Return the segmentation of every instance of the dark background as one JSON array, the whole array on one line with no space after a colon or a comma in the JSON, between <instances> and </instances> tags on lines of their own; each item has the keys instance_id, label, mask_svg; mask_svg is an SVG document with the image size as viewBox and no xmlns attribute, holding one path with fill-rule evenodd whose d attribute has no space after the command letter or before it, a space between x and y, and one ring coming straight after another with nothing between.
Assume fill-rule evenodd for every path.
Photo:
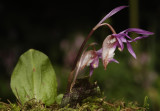
<instances>
[{"instance_id":1,"label":"dark background","mask_svg":"<svg viewBox=\"0 0 160 111\"><path fill-rule=\"evenodd\" d=\"M76 53L84 39L92 28L110 11L117 6L126 5L128 6L133 0L108 0L104 1L88 1L62 2L64 1L50 3L46 1L38 2L16 2L12 1L0 2L0 97L2 101L6 101L7 99L16 100L10 88L10 80L11 74L17 62L20 55L31 48L39 50L46 54L50 59L57 75L59 87L58 93L64 93L67 81L67 77L71 69ZM160 53L159 34L160 22L159 24L160 16L160 5L158 4L158 0L146 1L148 0L139 0L138 5L138 27L155 33L155 35L143 40L138 43L138 47L134 43L133 45L138 58L135 60L130 56L127 50L122 53L117 52L116 58L120 61L119 65L112 63L105 72L101 63L100 67L94 72L93 79L97 81L104 92L108 99L120 99L124 98L128 101L138 101L141 105L145 96L149 96L150 100L150 106L152 110L159 109L160 111L160 73L160 58L159 60ZM130 15L130 7L125 9L124 9L109 19L109 21L113 26L117 32L119 32L132 26ZM101 28L96 31L91 41L97 41L100 45L106 36L105 29Z\"/></svg>"}]
</instances>

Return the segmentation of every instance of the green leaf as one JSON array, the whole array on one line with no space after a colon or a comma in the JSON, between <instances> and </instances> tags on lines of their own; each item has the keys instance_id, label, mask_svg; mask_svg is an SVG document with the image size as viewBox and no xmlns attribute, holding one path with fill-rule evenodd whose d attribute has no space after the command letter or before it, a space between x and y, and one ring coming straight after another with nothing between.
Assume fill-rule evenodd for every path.
<instances>
[{"instance_id":1,"label":"green leaf","mask_svg":"<svg viewBox=\"0 0 160 111\"><path fill-rule=\"evenodd\" d=\"M48 57L43 53L39 51L32 49L30 49L22 55L21 56L12 74L11 79L11 88L13 92L17 98L23 104L27 101L34 98L37 100L42 102L46 104L46 105L50 105L55 102L55 98L57 97L57 85L56 76L54 70Z\"/></svg>"}]
</instances>

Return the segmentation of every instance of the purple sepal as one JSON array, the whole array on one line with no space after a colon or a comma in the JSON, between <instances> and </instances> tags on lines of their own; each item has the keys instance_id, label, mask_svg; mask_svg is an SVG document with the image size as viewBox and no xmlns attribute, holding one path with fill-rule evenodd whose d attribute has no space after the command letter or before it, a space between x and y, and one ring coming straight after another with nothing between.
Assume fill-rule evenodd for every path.
<instances>
[{"instance_id":1,"label":"purple sepal","mask_svg":"<svg viewBox=\"0 0 160 111\"><path fill-rule=\"evenodd\" d=\"M147 31L142 29L136 28L129 28L121 32L123 33L134 32L138 34L147 35L153 35L155 33Z\"/></svg>"},{"instance_id":2,"label":"purple sepal","mask_svg":"<svg viewBox=\"0 0 160 111\"><path fill-rule=\"evenodd\" d=\"M148 37L148 35L143 35L145 36L141 36L134 38L136 39L128 40L128 42L134 42L141 39Z\"/></svg>"},{"instance_id":3,"label":"purple sepal","mask_svg":"<svg viewBox=\"0 0 160 111\"><path fill-rule=\"evenodd\" d=\"M112 59L108 62L112 62L119 63L116 59Z\"/></svg>"},{"instance_id":4,"label":"purple sepal","mask_svg":"<svg viewBox=\"0 0 160 111\"><path fill-rule=\"evenodd\" d=\"M131 55L136 59L136 55L133 50L131 45L128 41L127 43L127 48Z\"/></svg>"},{"instance_id":5,"label":"purple sepal","mask_svg":"<svg viewBox=\"0 0 160 111\"><path fill-rule=\"evenodd\" d=\"M129 6L120 6L115 8L107 14L98 24L99 24L103 23L106 19L110 17L121 10Z\"/></svg>"}]
</instances>

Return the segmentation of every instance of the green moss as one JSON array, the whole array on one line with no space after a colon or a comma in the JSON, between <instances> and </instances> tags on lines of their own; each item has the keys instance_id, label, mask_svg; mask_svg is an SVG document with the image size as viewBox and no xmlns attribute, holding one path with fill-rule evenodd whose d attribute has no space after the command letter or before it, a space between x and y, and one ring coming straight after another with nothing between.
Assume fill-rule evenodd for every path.
<instances>
[{"instance_id":1,"label":"green moss","mask_svg":"<svg viewBox=\"0 0 160 111\"><path fill-rule=\"evenodd\" d=\"M11 103L8 104L3 102L0 102L0 111L20 111L21 109L19 105Z\"/></svg>"},{"instance_id":2,"label":"green moss","mask_svg":"<svg viewBox=\"0 0 160 111\"><path fill-rule=\"evenodd\" d=\"M40 102L35 102L35 100L33 99L25 103L25 105L23 106L17 104L13 104L11 103L7 104L2 102L0 102L0 111L145 111L149 110L148 107L149 104L147 102L146 97L144 103L144 107L139 107L139 105L135 102L128 102L128 103L124 101L123 100L119 101L110 102L106 101L104 97L97 97L93 96L95 97L89 97L83 100L80 106L79 102L74 108L71 108L69 104L62 108L61 107L61 106L57 104L53 104L53 105L47 107L43 104Z\"/></svg>"}]
</instances>

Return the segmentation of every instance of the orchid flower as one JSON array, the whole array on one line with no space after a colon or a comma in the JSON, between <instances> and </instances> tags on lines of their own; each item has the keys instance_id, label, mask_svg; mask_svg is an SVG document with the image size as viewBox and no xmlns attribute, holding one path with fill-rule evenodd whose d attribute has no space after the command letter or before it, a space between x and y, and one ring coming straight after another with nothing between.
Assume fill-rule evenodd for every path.
<instances>
[{"instance_id":1,"label":"orchid flower","mask_svg":"<svg viewBox=\"0 0 160 111\"><path fill-rule=\"evenodd\" d=\"M80 65L81 70L86 66L90 66L90 77L92 74L94 69L98 67L99 63L99 59L101 55L99 57L98 51L92 50L90 50L86 52L85 53L82 57L81 60L81 67Z\"/></svg>"},{"instance_id":2,"label":"orchid flower","mask_svg":"<svg viewBox=\"0 0 160 111\"><path fill-rule=\"evenodd\" d=\"M137 28L130 28L128 29L127 29L123 31L118 34L112 34L112 36L114 36L117 40L117 45L120 51L123 51L124 47L124 44L122 43L126 43L127 44L127 48L131 55L135 58L136 58L136 56L134 52L130 43L133 42L137 41L137 40L145 38L149 36L149 35L153 35L153 32L151 32ZM141 35L142 36L139 36L133 39L128 35L128 32L134 32Z\"/></svg>"},{"instance_id":3,"label":"orchid flower","mask_svg":"<svg viewBox=\"0 0 160 111\"><path fill-rule=\"evenodd\" d=\"M136 58L136 54L134 52L130 43L133 42L138 41L136 40L142 39L154 34L154 33L142 29L136 28L129 28L117 34L113 27L109 24L107 23L103 23L104 21L121 10L127 7L128 6L119 6L111 11L95 26L88 35L87 37L82 44L76 59L75 60L75 64L74 64L68 80L69 81L69 90L71 91L72 88L74 84L79 71L84 69L84 67L89 66L90 68L90 77L92 74L94 69L98 67L99 63L99 59L102 59L103 65L106 70L108 63L113 62L119 63L118 61L114 59L115 51L117 47L120 51L123 51L125 42L127 44L127 48L130 54L135 58ZM88 47L88 46L83 50L84 47L86 43L91 36L94 31L101 26L108 26L108 27L112 32L113 34L108 35L104 40L102 46L103 47L96 51L95 49L86 51ZM138 34L141 35L133 39L127 34L131 32L133 32ZM76 72L71 85L70 83L71 82L73 75L73 71L75 71L76 69ZM82 51L84 51L83 52L78 62L78 58L79 56ZM95 45L95 43L94 43L89 46Z\"/></svg>"},{"instance_id":4,"label":"orchid flower","mask_svg":"<svg viewBox=\"0 0 160 111\"><path fill-rule=\"evenodd\" d=\"M106 68L107 64L111 61L118 63L118 61L114 59L113 60L114 54L114 52L116 49L117 46L119 50L122 51L123 51L124 47L124 44L122 43L126 43L127 44L127 48L131 55L135 58L136 58L136 54L134 52L130 43L133 42L137 41L137 40L145 38L149 36L149 35L153 35L153 33L151 32L136 28L131 28L127 29L123 31L118 34L114 34L107 36L103 43L102 48L102 56L103 64L106 70ZM137 37L134 39L131 38L128 34L128 32L134 32L138 34L141 34L141 36Z\"/></svg>"},{"instance_id":5,"label":"orchid flower","mask_svg":"<svg viewBox=\"0 0 160 111\"><path fill-rule=\"evenodd\" d=\"M90 66L90 77L92 74L94 69L98 67L99 63L99 58L102 58L102 49L99 49L97 52L94 47L94 50L92 50L86 51L89 46L93 46L98 44L96 43L92 43L90 44L89 44L83 52L81 57L78 63L79 65L80 63L79 68L81 70L83 70L85 66Z\"/></svg>"}]
</instances>

